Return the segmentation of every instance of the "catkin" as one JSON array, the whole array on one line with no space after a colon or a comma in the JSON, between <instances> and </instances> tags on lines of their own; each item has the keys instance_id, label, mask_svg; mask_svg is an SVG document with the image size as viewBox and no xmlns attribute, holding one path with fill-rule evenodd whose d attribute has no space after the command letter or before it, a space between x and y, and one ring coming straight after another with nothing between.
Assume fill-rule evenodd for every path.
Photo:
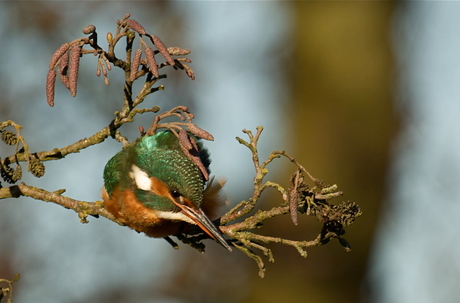
<instances>
[{"instance_id":1,"label":"catkin","mask_svg":"<svg viewBox=\"0 0 460 303\"><path fill-rule=\"evenodd\" d=\"M54 106L54 102L55 90L54 92L55 85L56 73L54 69L48 71L46 83L46 94L47 102L49 106Z\"/></svg>"},{"instance_id":2,"label":"catkin","mask_svg":"<svg viewBox=\"0 0 460 303\"><path fill-rule=\"evenodd\" d=\"M214 139L214 137L208 132L200 128L194 124L192 123L191 123L187 125L188 130L193 134L197 136L206 140L213 141Z\"/></svg>"},{"instance_id":3,"label":"catkin","mask_svg":"<svg viewBox=\"0 0 460 303\"><path fill-rule=\"evenodd\" d=\"M156 78L160 77L159 76L158 69L154 54L153 50L149 47L147 47L145 51L146 59L149 66L149 70L153 75Z\"/></svg>"},{"instance_id":4,"label":"catkin","mask_svg":"<svg viewBox=\"0 0 460 303\"><path fill-rule=\"evenodd\" d=\"M141 35L146 35L146 32L143 26L139 24L136 20L131 19L127 19L129 20L126 20L127 25L132 29L137 32Z\"/></svg>"},{"instance_id":5,"label":"catkin","mask_svg":"<svg viewBox=\"0 0 460 303\"><path fill-rule=\"evenodd\" d=\"M52 56L49 63L49 69L51 70L55 68L58 61L64 53L66 53L69 49L70 45L69 43L65 43L59 47Z\"/></svg>"},{"instance_id":6,"label":"catkin","mask_svg":"<svg viewBox=\"0 0 460 303\"><path fill-rule=\"evenodd\" d=\"M137 49L133 57L132 64L131 62L130 80L134 82L135 78L137 72L140 65L141 60L142 50L140 47L139 49Z\"/></svg>"},{"instance_id":7,"label":"catkin","mask_svg":"<svg viewBox=\"0 0 460 303\"><path fill-rule=\"evenodd\" d=\"M75 97L77 92L77 85L79 66L81 54L81 46L77 44L76 44L72 46L70 56L69 67L68 72L69 82L69 86L70 92L73 97Z\"/></svg>"},{"instance_id":8,"label":"catkin","mask_svg":"<svg viewBox=\"0 0 460 303\"><path fill-rule=\"evenodd\" d=\"M175 64L174 60L170 54L169 53L166 47L162 41L157 37L152 35L149 35L150 38L152 42L159 51L161 54L171 66L174 66Z\"/></svg>"}]
</instances>

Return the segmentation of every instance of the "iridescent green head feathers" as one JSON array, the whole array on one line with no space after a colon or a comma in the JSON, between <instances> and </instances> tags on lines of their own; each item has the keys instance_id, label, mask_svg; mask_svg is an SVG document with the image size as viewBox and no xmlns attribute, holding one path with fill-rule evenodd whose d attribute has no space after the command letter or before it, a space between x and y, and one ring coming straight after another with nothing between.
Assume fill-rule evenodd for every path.
<instances>
[{"instance_id":1,"label":"iridescent green head feathers","mask_svg":"<svg viewBox=\"0 0 460 303\"><path fill-rule=\"evenodd\" d=\"M104 171L105 188L110 196L117 185L120 191L132 187L141 202L146 206L153 209L165 211L179 211L178 207L171 202L162 192L155 193L155 186L151 183L158 180L164 183L173 197L182 196L191 201L194 206L199 208L203 200L203 191L205 180L200 170L190 158L186 156L182 150L177 137L171 131L162 131L153 136L145 136L115 155L107 164ZM209 172L210 157L207 151L198 140L197 145L200 160ZM150 190L153 186L154 191Z\"/></svg>"}]
</instances>

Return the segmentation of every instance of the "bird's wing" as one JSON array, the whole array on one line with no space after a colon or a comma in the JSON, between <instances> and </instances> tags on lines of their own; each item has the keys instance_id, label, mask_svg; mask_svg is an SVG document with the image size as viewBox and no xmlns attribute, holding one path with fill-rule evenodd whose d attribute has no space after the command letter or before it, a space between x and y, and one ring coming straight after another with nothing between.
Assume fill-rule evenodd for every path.
<instances>
[{"instance_id":1,"label":"bird's wing","mask_svg":"<svg viewBox=\"0 0 460 303\"><path fill-rule=\"evenodd\" d=\"M103 175L104 181L104 185L107 192L110 195L120 181L122 179L127 177L128 172L130 169L128 166L128 159L130 155L130 147L129 147L119 152L113 157L109 160L105 167Z\"/></svg>"}]
</instances>

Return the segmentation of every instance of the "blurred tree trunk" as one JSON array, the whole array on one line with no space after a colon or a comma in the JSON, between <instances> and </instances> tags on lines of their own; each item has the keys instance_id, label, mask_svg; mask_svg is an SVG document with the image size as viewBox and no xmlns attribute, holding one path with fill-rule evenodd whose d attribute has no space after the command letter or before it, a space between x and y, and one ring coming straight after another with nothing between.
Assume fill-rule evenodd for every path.
<instances>
[{"instance_id":1,"label":"blurred tree trunk","mask_svg":"<svg viewBox=\"0 0 460 303\"><path fill-rule=\"evenodd\" d=\"M295 47L290 69L291 95L292 104L289 119L292 132L292 154L316 177L330 183L336 183L345 193L343 200L354 200L360 205L364 213L349 230L345 238L352 244L352 253L346 253L337 242L318 248L310 249L308 259L300 258L296 252L285 247L274 248L275 264L268 264L266 279L254 278L252 291L248 302L331 302L359 302L362 282L381 204L385 196L385 179L388 167L391 141L395 137L398 123L392 109L394 64L391 51L391 21L395 2L309 2L293 2L294 23L292 37ZM297 228L288 222L271 227L284 237L294 237L305 240L306 235L317 233L321 226L303 218Z\"/></svg>"}]
</instances>

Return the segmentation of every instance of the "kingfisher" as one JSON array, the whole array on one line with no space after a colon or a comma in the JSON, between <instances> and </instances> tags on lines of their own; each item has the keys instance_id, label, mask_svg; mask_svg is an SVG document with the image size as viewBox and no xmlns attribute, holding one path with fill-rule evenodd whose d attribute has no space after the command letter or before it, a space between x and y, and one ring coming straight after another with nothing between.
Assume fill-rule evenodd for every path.
<instances>
[{"instance_id":1,"label":"kingfisher","mask_svg":"<svg viewBox=\"0 0 460 303\"><path fill-rule=\"evenodd\" d=\"M104 181L104 186L101 194L104 201L105 208L120 221L138 232L142 232L151 237L163 238L183 232L190 224L199 226L202 230L231 252L231 248L219 230L212 222L210 217L215 215L215 211L221 203L217 197L222 185L213 179L206 181L209 173L210 156L208 151L203 145L200 139L191 134L187 135L194 148L195 155L202 164L201 169L191 157L185 153L177 135L169 130L164 130L150 136L145 135L126 147L109 160L104 169L103 177Z\"/></svg>"}]
</instances>

